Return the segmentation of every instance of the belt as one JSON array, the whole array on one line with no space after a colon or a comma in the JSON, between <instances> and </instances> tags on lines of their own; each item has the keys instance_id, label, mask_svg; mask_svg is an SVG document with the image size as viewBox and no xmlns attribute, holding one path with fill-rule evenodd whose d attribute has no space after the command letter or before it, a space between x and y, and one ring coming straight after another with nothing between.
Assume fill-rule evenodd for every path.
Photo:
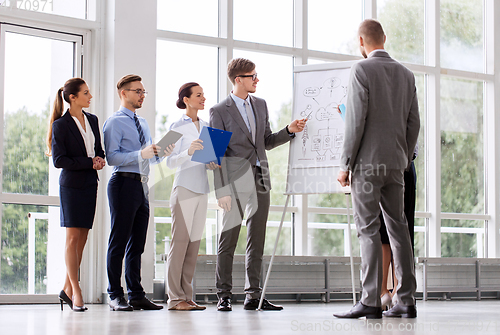
<instances>
[{"instance_id":1,"label":"belt","mask_svg":"<svg viewBox=\"0 0 500 335\"><path fill-rule=\"evenodd\" d=\"M113 174L120 176L134 179L141 182L142 183L147 183L149 180L148 176L139 174L138 173L124 172L116 172Z\"/></svg>"}]
</instances>

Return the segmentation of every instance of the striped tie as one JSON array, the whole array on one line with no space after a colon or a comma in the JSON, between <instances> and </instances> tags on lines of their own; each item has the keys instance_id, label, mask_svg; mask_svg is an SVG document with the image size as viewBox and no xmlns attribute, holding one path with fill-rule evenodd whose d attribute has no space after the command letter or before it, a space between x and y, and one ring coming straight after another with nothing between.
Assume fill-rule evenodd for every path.
<instances>
[{"instance_id":1,"label":"striped tie","mask_svg":"<svg viewBox=\"0 0 500 335\"><path fill-rule=\"evenodd\" d=\"M142 150L145 147L146 143L142 127L136 114L134 112L134 120L137 130L139 134L139 138ZM149 160L146 159L141 162L141 174L145 175L147 176L149 172Z\"/></svg>"},{"instance_id":2,"label":"striped tie","mask_svg":"<svg viewBox=\"0 0 500 335\"><path fill-rule=\"evenodd\" d=\"M247 118L249 123L250 129L249 129L252 136L252 141L255 143L256 128L255 119L252 111L247 101L245 99L244 103L245 111L247 115Z\"/></svg>"}]
</instances>

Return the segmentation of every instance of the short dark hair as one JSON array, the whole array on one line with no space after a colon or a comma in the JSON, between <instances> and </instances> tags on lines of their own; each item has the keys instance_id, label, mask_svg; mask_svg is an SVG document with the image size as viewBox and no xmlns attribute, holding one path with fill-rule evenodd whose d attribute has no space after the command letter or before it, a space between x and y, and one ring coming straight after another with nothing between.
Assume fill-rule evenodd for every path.
<instances>
[{"instance_id":1,"label":"short dark hair","mask_svg":"<svg viewBox=\"0 0 500 335\"><path fill-rule=\"evenodd\" d=\"M130 75L126 75L121 78L118 82L117 85L117 90L120 97L120 91L123 89L128 87L130 83L138 81L142 81L142 79L140 76L131 74Z\"/></svg>"},{"instance_id":2,"label":"short dark hair","mask_svg":"<svg viewBox=\"0 0 500 335\"><path fill-rule=\"evenodd\" d=\"M184 96L189 98L192 94L192 89L193 87L200 86L198 83L194 82L190 82L183 84L180 88L178 94L178 99L176 103L177 107L181 109L186 109L186 105L183 100Z\"/></svg>"},{"instance_id":3,"label":"short dark hair","mask_svg":"<svg viewBox=\"0 0 500 335\"><path fill-rule=\"evenodd\" d=\"M252 72L255 68L255 64L251 61L247 59L241 58L235 58L230 61L227 68L227 74L229 79L232 83L234 86L235 82L235 78L239 75L242 75L246 73Z\"/></svg>"},{"instance_id":4,"label":"short dark hair","mask_svg":"<svg viewBox=\"0 0 500 335\"><path fill-rule=\"evenodd\" d=\"M379 45L384 43L384 38L385 34L382 26L379 21L372 19L365 19L360 25L358 31L358 35L362 37L365 42L370 45Z\"/></svg>"}]
</instances>

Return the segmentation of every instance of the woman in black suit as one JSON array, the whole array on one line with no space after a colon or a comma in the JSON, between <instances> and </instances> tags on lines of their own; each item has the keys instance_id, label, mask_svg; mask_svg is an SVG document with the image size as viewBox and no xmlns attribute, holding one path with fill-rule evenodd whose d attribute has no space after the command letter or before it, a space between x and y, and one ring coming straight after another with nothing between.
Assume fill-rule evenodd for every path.
<instances>
[{"instance_id":1,"label":"woman in black suit","mask_svg":"<svg viewBox=\"0 0 500 335\"><path fill-rule=\"evenodd\" d=\"M65 258L67 271L66 279L63 290L59 294L62 310L64 301L75 311L86 311L78 278L78 273L89 230L92 228L95 213L98 178L97 171L103 168L105 164L97 117L81 109L89 107L92 96L87 85L82 78L72 78L66 82L64 86L58 90L50 120L47 139L48 149L48 155L52 154L54 166L62 169L59 180L60 188L60 210L61 226L66 228ZM63 99L70 104L70 108L63 114Z\"/></svg>"}]
</instances>

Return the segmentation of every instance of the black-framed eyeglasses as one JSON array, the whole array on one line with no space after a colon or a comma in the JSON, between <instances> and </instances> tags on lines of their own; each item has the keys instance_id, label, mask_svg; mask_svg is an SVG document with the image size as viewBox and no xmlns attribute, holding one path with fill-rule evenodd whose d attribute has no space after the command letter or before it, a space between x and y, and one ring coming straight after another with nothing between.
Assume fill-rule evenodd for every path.
<instances>
[{"instance_id":1,"label":"black-framed eyeglasses","mask_svg":"<svg viewBox=\"0 0 500 335\"><path fill-rule=\"evenodd\" d=\"M250 75L238 75L235 77L243 77L243 78L247 77L251 77L254 82L257 78L257 73Z\"/></svg>"},{"instance_id":2,"label":"black-framed eyeglasses","mask_svg":"<svg viewBox=\"0 0 500 335\"><path fill-rule=\"evenodd\" d=\"M132 91L137 93L140 97L142 95L147 96L148 92L145 91L140 89L123 89L127 91Z\"/></svg>"}]
</instances>

